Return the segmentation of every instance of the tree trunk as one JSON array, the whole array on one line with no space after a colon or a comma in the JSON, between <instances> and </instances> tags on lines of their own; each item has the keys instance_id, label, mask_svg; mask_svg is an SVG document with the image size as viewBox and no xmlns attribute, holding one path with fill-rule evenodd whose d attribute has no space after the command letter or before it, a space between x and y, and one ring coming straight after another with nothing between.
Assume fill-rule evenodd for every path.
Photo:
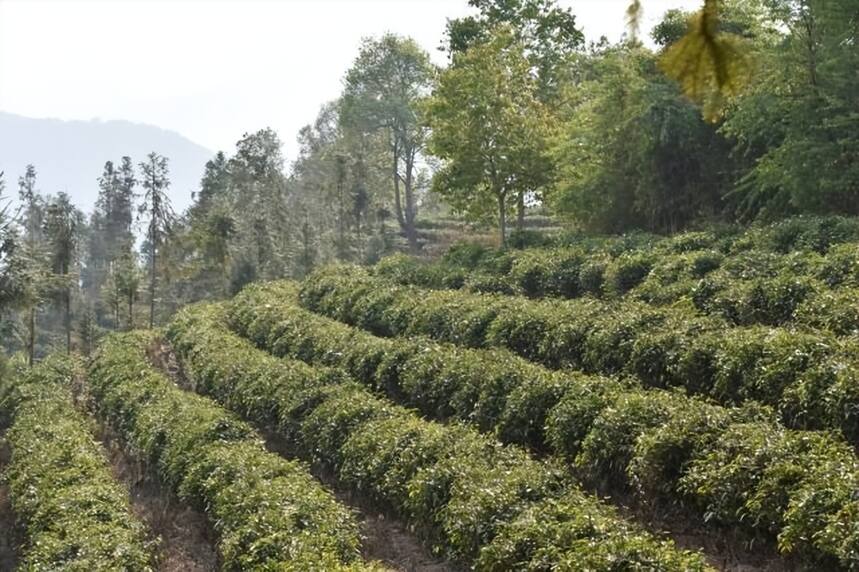
<instances>
[{"instance_id":1,"label":"tree trunk","mask_svg":"<svg viewBox=\"0 0 859 572\"><path fill-rule=\"evenodd\" d=\"M418 249L417 234L415 226L416 212L413 189L414 153L410 152L406 161L406 175L404 184L405 198L406 202L405 209L405 223L404 228L409 244L409 248L412 253L416 253Z\"/></svg>"},{"instance_id":2,"label":"tree trunk","mask_svg":"<svg viewBox=\"0 0 859 572\"><path fill-rule=\"evenodd\" d=\"M524 191L519 191L517 194L517 216L516 227L517 231L521 233L524 229L525 217L525 203L524 198L525 194Z\"/></svg>"},{"instance_id":3,"label":"tree trunk","mask_svg":"<svg viewBox=\"0 0 859 572\"><path fill-rule=\"evenodd\" d=\"M35 330L36 324L36 307L34 305L30 307L28 321L28 365L32 368L34 364L35 352L35 340L36 334Z\"/></svg>"},{"instance_id":4,"label":"tree trunk","mask_svg":"<svg viewBox=\"0 0 859 572\"><path fill-rule=\"evenodd\" d=\"M500 235L500 246L503 250L507 245L506 238L506 220L505 197L504 193L500 193L496 196L498 196L499 213Z\"/></svg>"},{"instance_id":5,"label":"tree trunk","mask_svg":"<svg viewBox=\"0 0 859 572\"><path fill-rule=\"evenodd\" d=\"M150 329L154 328L155 308L156 275L156 260L157 250L155 242L155 234L154 229L150 229L150 245L151 249L150 264L150 282L149 286L150 302L150 316L149 325Z\"/></svg>"},{"instance_id":6,"label":"tree trunk","mask_svg":"<svg viewBox=\"0 0 859 572\"><path fill-rule=\"evenodd\" d=\"M65 310L65 326L66 332L67 354L71 354L72 347L71 338L72 331L71 320L71 289L67 285L64 296Z\"/></svg>"},{"instance_id":7,"label":"tree trunk","mask_svg":"<svg viewBox=\"0 0 859 572\"><path fill-rule=\"evenodd\" d=\"M347 253L345 233L345 200L343 190L345 183L344 179L345 175L341 172L338 172L337 188L338 202L338 243L337 247L338 259L341 261L345 261L347 257Z\"/></svg>"},{"instance_id":8,"label":"tree trunk","mask_svg":"<svg viewBox=\"0 0 859 572\"><path fill-rule=\"evenodd\" d=\"M128 329L129 331L134 329L133 312L133 295L129 293L128 302ZM117 324L118 326L118 321Z\"/></svg>"},{"instance_id":9,"label":"tree trunk","mask_svg":"<svg viewBox=\"0 0 859 572\"><path fill-rule=\"evenodd\" d=\"M399 162L399 147L395 144L393 148L392 174L393 178L395 213L401 228L405 229L405 218L403 212L402 203L400 193Z\"/></svg>"}]
</instances>

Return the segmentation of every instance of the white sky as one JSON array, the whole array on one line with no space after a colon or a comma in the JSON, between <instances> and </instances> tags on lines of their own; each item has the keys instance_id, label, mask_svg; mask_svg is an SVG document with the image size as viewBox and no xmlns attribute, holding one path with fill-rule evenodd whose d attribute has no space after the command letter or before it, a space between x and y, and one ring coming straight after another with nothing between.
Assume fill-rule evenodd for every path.
<instances>
[{"instance_id":1,"label":"white sky","mask_svg":"<svg viewBox=\"0 0 859 572\"><path fill-rule=\"evenodd\" d=\"M283 138L288 161L295 157L297 130L314 119L321 104L339 96L342 76L356 55L361 38L390 31L414 37L441 64L445 56L436 50L442 39L446 19L470 13L466 0L170 0L0 0L0 110L27 116L67 119L124 119L174 130L211 149L231 151L242 133L271 125ZM624 11L630 0L561 0L560 5L571 6L589 41L603 35L616 41L624 31ZM666 10L675 7L694 9L702 0L645 0L644 36Z\"/></svg>"}]
</instances>

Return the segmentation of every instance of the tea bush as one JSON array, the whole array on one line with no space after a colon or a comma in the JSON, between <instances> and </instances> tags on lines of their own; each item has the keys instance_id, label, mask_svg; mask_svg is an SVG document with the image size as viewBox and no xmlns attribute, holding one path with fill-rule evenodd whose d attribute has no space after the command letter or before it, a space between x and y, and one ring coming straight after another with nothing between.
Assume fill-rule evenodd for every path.
<instances>
[{"instance_id":1,"label":"tea bush","mask_svg":"<svg viewBox=\"0 0 859 572\"><path fill-rule=\"evenodd\" d=\"M183 498L204 510L218 536L218 547L225 570L267 570L276 567L289 570L360 569L358 527L352 514L312 478L304 466L266 451L261 440L249 426L208 399L181 390L149 365L145 351L152 341L152 333L135 332L107 336L91 364L89 377L96 409L103 418L116 429L132 451L156 468L160 477Z\"/></svg>"},{"instance_id":2,"label":"tea bush","mask_svg":"<svg viewBox=\"0 0 859 572\"><path fill-rule=\"evenodd\" d=\"M730 477L728 466L702 476L698 468L702 460L721 453L725 436L742 424L755 424L756 435L783 435L796 441L818 441L816 452L802 448L790 449L781 458L762 461L761 470L775 475L785 463L797 467L823 459L844 460L842 474L828 474L829 485L846 490L858 478L842 441L822 433L784 430L778 423L775 412L748 400L742 408L728 409L681 393L642 389L633 383L563 371L550 371L496 349L468 349L422 339L382 339L299 308L294 284L286 282L250 286L229 304L228 323L239 333L268 341L259 345L282 356L299 357L289 351L288 336L312 343L317 364L326 356L338 356L330 364L348 368L353 360L349 341L361 339L353 345L374 355L377 371L353 369L357 379L434 418L463 420L495 434L504 442L525 444L535 450L547 450L568 461L587 480L633 491L651 500L662 499L698 510L706 521L719 509L709 488ZM750 536L782 541L782 549L809 560L825 559L849 562L849 554L817 544L785 543L780 539L788 534L788 503L767 508L771 523L760 526L741 512L724 511L720 521L745 530ZM783 342L770 344L779 352L754 356L765 363L745 384L754 392L755 383L777 385L792 371L794 361L802 362L819 350L810 336L804 349L787 336ZM828 534L831 518L845 519L850 502L841 496L823 506L806 503L807 511L818 511L804 520L803 534ZM742 507L749 497L768 498L772 493L753 477L722 493L719 501ZM405 435L402 441L412 455L413 438ZM698 487L687 486L694 478L700 478ZM378 467L371 473L379 477L383 469ZM751 342L738 339L738 348ZM735 352L727 346L725 356Z\"/></svg>"},{"instance_id":3,"label":"tea bush","mask_svg":"<svg viewBox=\"0 0 859 572\"><path fill-rule=\"evenodd\" d=\"M450 291L433 291L395 285L376 279L357 269L350 268L336 273L328 269L314 273L302 284L299 299L305 308L361 328L354 312L364 304L363 299L376 300L382 297L391 305L374 316L377 326L371 332L385 336L428 336L437 340L475 348L500 347L552 368L577 368L594 374L631 374L639 378L644 385L656 387L682 386L690 392L708 395L731 406L754 398L785 412L783 419L792 425L797 418L790 410L795 404L795 391L806 374L829 363L856 364L855 353L848 348L849 341L821 331L802 331L760 326L730 327L721 320L698 316L684 308L655 308L629 300L609 302L586 297L574 300L538 300ZM856 434L853 422L859 402L851 391L839 390L838 400L805 412L800 428L838 428L851 436ZM818 389L824 392L836 391L835 387ZM818 384L829 378L819 375Z\"/></svg>"},{"instance_id":4,"label":"tea bush","mask_svg":"<svg viewBox=\"0 0 859 572\"><path fill-rule=\"evenodd\" d=\"M187 369L202 390L229 399L226 394L245 393L245 398L231 400L235 403L259 401L269 405L264 409L278 411L278 431L314 460L330 467L343 482L363 491L401 514L427 538L433 548L465 563L478 561L482 552L492 545L500 527L539 502L577 489L555 468L530 459L524 451L503 445L464 426L443 426L419 419L413 412L385 401L353 382L339 380L322 368L308 368L307 364L271 357L225 329L224 318L216 306L198 306L184 309L172 322L167 333ZM676 562L694 562L703 567L700 556L677 550L628 525L595 500L578 493L589 512L604 511L604 527L590 535L591 543L626 535L627 543L619 543L610 548L620 556L636 546L665 558L660 567L674 571ZM263 338L261 323L276 324L273 312L250 328L259 340ZM551 545L554 539L534 529L532 542ZM391 371L397 366L383 361L379 370ZM568 518L576 518L576 503L570 503ZM242 310L230 318L250 317L249 311ZM266 380L254 380L255 372L265 372ZM294 373L305 371L305 380ZM281 333L293 330L289 327L278 329Z\"/></svg>"},{"instance_id":5,"label":"tea bush","mask_svg":"<svg viewBox=\"0 0 859 572\"><path fill-rule=\"evenodd\" d=\"M23 528L24 543L20 550L20 567L27 570L117 570L144 571L153 570L154 542L148 540L146 528L131 512L127 490L114 480L108 460L91 433L91 421L75 408L70 387L77 367L69 357L50 357L32 369L16 374L9 372L0 381L5 398L2 403L13 422L6 435L12 458L2 478L8 483L12 509Z\"/></svg>"}]
</instances>

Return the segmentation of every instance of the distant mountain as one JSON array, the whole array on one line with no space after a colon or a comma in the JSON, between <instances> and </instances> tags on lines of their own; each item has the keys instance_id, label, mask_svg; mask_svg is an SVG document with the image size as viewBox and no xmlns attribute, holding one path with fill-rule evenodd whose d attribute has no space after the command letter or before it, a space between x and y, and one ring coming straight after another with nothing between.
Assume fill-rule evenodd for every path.
<instances>
[{"instance_id":1,"label":"distant mountain","mask_svg":"<svg viewBox=\"0 0 859 572\"><path fill-rule=\"evenodd\" d=\"M112 160L117 164L123 155L129 155L136 164L141 162L149 152L154 151L168 158L171 182L170 195L177 214L191 203L191 193L197 189L206 163L214 153L175 132L149 125L113 120L70 121L28 118L0 111L0 171L5 171L7 196L17 197L17 179L24 171L27 164L32 163L37 169L37 187L43 194L55 194L61 191L67 191L77 206L89 212L98 195L97 178L101 175L105 161Z\"/></svg>"}]
</instances>

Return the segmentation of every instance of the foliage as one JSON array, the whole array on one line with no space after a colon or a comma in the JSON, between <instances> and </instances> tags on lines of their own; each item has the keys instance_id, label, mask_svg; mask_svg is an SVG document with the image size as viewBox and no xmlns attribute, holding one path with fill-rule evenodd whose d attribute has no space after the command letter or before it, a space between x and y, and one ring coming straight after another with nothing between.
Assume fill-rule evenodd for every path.
<instances>
[{"instance_id":1,"label":"foliage","mask_svg":"<svg viewBox=\"0 0 859 572\"><path fill-rule=\"evenodd\" d=\"M414 413L374 396L371 392L321 367L312 368L288 359L277 359L255 349L223 327L223 316L217 308L198 306L184 310L170 326L168 334L201 390L211 392L250 415L264 420L254 409L259 407L275 416L281 434L293 440L315 459L332 467L341 479L394 508L426 535L434 546L465 562L476 562L482 552L492 551L499 527L542 500L570 491L571 502L562 507L569 519L583 511L603 516L605 527L586 533L593 543L624 530L629 542L611 546L608 554L628 553L637 544L658 554L661 568L683 569L679 562L703 566L698 555L682 552L628 526L597 501L565 486L557 471L530 459L522 450L503 446L465 427L441 425L421 420ZM522 533L535 542L562 551L553 543L564 540L539 530ZM249 326L249 334L258 340L270 337L263 322ZM313 337L296 342L296 351L313 354ZM514 564L501 557L497 565L509 568ZM246 305L244 315L251 319L252 308ZM336 356L320 347L318 355ZM268 321L269 326L277 327L278 320ZM336 326L328 329L336 337Z\"/></svg>"},{"instance_id":2,"label":"foliage","mask_svg":"<svg viewBox=\"0 0 859 572\"><path fill-rule=\"evenodd\" d=\"M434 176L433 189L473 220L484 220L494 211L498 215L501 245L506 244L506 218L508 210L520 192L538 192L546 183L551 166L546 150L546 138L549 128L548 115L537 95L537 84L530 73L530 64L524 53L524 47L508 29L500 29L487 41L475 45L465 52L454 56L452 64L440 74L436 88L426 105L426 119L432 131L429 140L429 151L443 161L442 169Z\"/></svg>"},{"instance_id":3,"label":"foliage","mask_svg":"<svg viewBox=\"0 0 859 572\"><path fill-rule=\"evenodd\" d=\"M760 434L777 433L797 442L816 442L814 451L803 447L787 450L781 458L763 462L760 470L769 475L824 458L846 470L825 477L835 490L848 491L859 476L855 459L838 437L816 432L784 430L776 421L774 413L751 402L739 409L724 408L678 393L644 389L603 377L549 371L497 349L469 349L432 341L380 338L304 310L297 305L297 286L288 282L259 285L244 291L228 306L228 322L236 331L279 356L342 368L356 379L431 418L466 421L499 437L502 441L527 445L534 450L551 452L572 462L576 471L595 483L611 483L614 489L630 489L650 500L663 498L699 511L704 522L710 520L719 500L706 489L730 477L727 468L715 469L705 476L699 475L704 459L720 454L734 423L755 423ZM744 519L744 513L725 511L722 521L742 528L752 538L785 538L795 526L809 537L830 534L850 505L849 496L821 496L825 503L805 506L803 514L794 514L788 503L774 504L780 491L769 481L761 483L753 478L736 484L720 501L740 504L753 497L766 505L766 518ZM760 366L758 388L776 387L801 351L790 345ZM807 559L836 558L849 563L848 553L819 544L783 543L781 549ZM784 497L796 502L823 481L812 475ZM377 423L368 426L366 440L385 432L394 422L385 414ZM361 476L370 484L377 478L389 483L389 463ZM507 543L503 530L484 555ZM700 478L701 487L691 489L687 483ZM327 419L337 417L337 411L325 409ZM724 355L731 356L737 350L728 347Z\"/></svg>"},{"instance_id":4,"label":"foliage","mask_svg":"<svg viewBox=\"0 0 859 572\"><path fill-rule=\"evenodd\" d=\"M18 520L23 524L25 541L21 549L21 567L33 570L153 570L154 545L147 537L146 529L132 514L126 490L114 480L109 463L91 432L90 420L76 410L73 404L70 386L79 366L69 358L52 357L25 373L4 375L0 388L3 409L11 414L12 424L5 436L11 450L11 459L3 478L8 483L12 507Z\"/></svg>"},{"instance_id":5,"label":"foliage","mask_svg":"<svg viewBox=\"0 0 859 572\"><path fill-rule=\"evenodd\" d=\"M808 410L812 396L801 397L803 414L797 415L797 402L811 372L855 363L850 344L824 332L805 333L761 326L733 328L718 319L693 316L688 309L665 307L656 309L634 301L604 301L588 298L565 301L528 299L453 291L431 291L396 285L370 276L356 268L339 267L315 273L302 283L301 302L304 307L382 336L428 336L436 340L473 347L499 347L553 368L572 367L603 374L622 373L636 375L643 384L656 387L679 386L731 405L752 398L779 408L786 423L803 428L836 428L855 439L853 405L856 398L846 381L827 374L814 377L815 389L831 396Z\"/></svg>"},{"instance_id":6,"label":"foliage","mask_svg":"<svg viewBox=\"0 0 859 572\"><path fill-rule=\"evenodd\" d=\"M345 89L341 100L339 122L347 129L363 134L383 132L389 154L392 158L391 172L395 211L399 223L408 238L410 247L413 251L417 249L417 237L415 225L419 200L416 192L418 164L421 160L427 135L426 128L420 121L418 110L421 101L428 95L435 71L427 53L422 50L414 40L389 33L378 39L365 39L357 58L345 77Z\"/></svg>"},{"instance_id":7,"label":"foliage","mask_svg":"<svg viewBox=\"0 0 859 572\"><path fill-rule=\"evenodd\" d=\"M569 87L558 133L551 146L552 157L558 166L556 179L546 199L556 213L568 216L586 228L602 232L616 232L637 228L673 232L688 225L692 220L720 212L720 194L728 180L719 172L729 168L728 148L711 125L706 124L693 104L683 98L675 86L658 71L654 54L637 46L619 46L599 50L583 57L578 69L579 79Z\"/></svg>"},{"instance_id":8,"label":"foliage","mask_svg":"<svg viewBox=\"0 0 859 572\"><path fill-rule=\"evenodd\" d=\"M308 570L336 569L355 561L358 556L358 529L352 515L312 478L301 463L284 460L265 449L260 438L250 427L209 400L179 389L149 365L145 352L154 339L150 332L133 332L126 334L113 334L105 338L89 370L89 379L96 410L120 435L129 448L156 469L159 475L182 499L191 501L205 511L218 535L218 547L226 570L269 569Z\"/></svg>"}]
</instances>

